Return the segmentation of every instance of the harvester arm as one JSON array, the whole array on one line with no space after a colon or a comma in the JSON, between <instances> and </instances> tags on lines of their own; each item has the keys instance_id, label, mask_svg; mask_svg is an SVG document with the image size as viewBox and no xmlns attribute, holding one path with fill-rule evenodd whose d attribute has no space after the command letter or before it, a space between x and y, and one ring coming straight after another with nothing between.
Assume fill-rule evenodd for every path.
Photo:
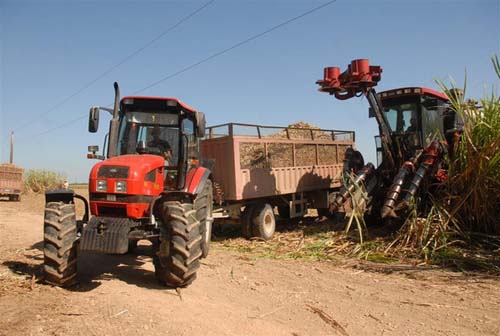
<instances>
[{"instance_id":1,"label":"harvester arm","mask_svg":"<svg viewBox=\"0 0 500 336\"><path fill-rule=\"evenodd\" d=\"M374 113L381 132L381 140L384 156L384 164L387 169L394 169L395 165L394 158L397 153L395 153L395 147L391 135L392 130L388 121L383 111L383 107L380 100L376 94L374 87L381 78L382 68L379 66L370 66L368 59L358 59L351 62L348 66L347 70L340 74L340 68L336 67L328 67L324 68L324 79L316 82L320 86L319 91L328 93L335 96L337 99L344 100L362 95L365 95Z\"/></svg>"}]
</instances>

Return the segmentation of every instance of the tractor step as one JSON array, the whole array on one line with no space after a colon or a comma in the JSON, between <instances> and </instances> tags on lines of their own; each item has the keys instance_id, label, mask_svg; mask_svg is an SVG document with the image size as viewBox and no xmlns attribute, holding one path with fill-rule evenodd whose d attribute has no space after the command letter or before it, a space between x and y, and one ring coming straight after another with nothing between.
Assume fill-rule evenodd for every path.
<instances>
[{"instance_id":1,"label":"tractor step","mask_svg":"<svg viewBox=\"0 0 500 336\"><path fill-rule=\"evenodd\" d=\"M80 241L79 248L82 251L88 251L112 254L125 254L128 250L129 233L134 223L125 218L117 218L93 217L83 229Z\"/></svg>"}]
</instances>

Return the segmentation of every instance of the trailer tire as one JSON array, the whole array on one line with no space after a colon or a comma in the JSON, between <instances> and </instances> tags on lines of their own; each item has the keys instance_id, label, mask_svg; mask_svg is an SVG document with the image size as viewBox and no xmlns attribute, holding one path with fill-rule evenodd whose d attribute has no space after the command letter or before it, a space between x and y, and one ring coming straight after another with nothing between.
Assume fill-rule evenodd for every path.
<instances>
[{"instance_id":1,"label":"trailer tire","mask_svg":"<svg viewBox=\"0 0 500 336\"><path fill-rule=\"evenodd\" d=\"M196 273L200 266L200 260L202 256L201 244L202 238L200 231L200 223L196 216L196 211L192 203L183 203L176 201L167 201L163 203L161 214L163 224L160 228L160 238L153 246L153 261L155 268L155 275L160 282L171 288L185 287L192 283L196 278Z\"/></svg>"},{"instance_id":2,"label":"trailer tire","mask_svg":"<svg viewBox=\"0 0 500 336\"><path fill-rule=\"evenodd\" d=\"M74 285L76 283L77 269L77 225L74 204L69 204L62 202L50 202L45 205L44 224L44 266L45 282L56 286L67 287Z\"/></svg>"},{"instance_id":3,"label":"trailer tire","mask_svg":"<svg viewBox=\"0 0 500 336\"><path fill-rule=\"evenodd\" d=\"M253 235L257 237L262 239L267 240L271 239L275 231L276 222L274 214L273 209L270 205L266 203L267 204L260 204L255 207L252 217L252 227Z\"/></svg>"},{"instance_id":4,"label":"trailer tire","mask_svg":"<svg viewBox=\"0 0 500 336\"><path fill-rule=\"evenodd\" d=\"M202 258L206 258L208 256L212 232L213 216L212 212L213 210L213 188L211 180L207 180L204 187L202 192L197 196L194 202L194 206L196 211L196 216L200 224L200 232L203 238L201 244L202 254Z\"/></svg>"},{"instance_id":5,"label":"trailer tire","mask_svg":"<svg viewBox=\"0 0 500 336\"><path fill-rule=\"evenodd\" d=\"M9 195L9 201L13 201L18 202L20 201L20 195Z\"/></svg>"},{"instance_id":6,"label":"trailer tire","mask_svg":"<svg viewBox=\"0 0 500 336\"><path fill-rule=\"evenodd\" d=\"M255 204L250 204L246 206L245 206L244 210L241 215L240 220L242 234L244 238L249 239L253 237L253 233L252 228L253 227L252 220L253 213L255 208Z\"/></svg>"}]
</instances>

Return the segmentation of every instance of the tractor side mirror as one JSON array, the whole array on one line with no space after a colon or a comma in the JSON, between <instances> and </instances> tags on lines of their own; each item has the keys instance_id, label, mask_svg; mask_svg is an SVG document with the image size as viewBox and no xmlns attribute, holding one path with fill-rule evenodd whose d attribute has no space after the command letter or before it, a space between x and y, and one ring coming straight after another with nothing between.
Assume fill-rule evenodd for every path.
<instances>
[{"instance_id":1,"label":"tractor side mirror","mask_svg":"<svg viewBox=\"0 0 500 336\"><path fill-rule=\"evenodd\" d=\"M90 108L89 115L88 131L92 133L93 133L97 132L98 128L99 120L99 112L100 108L98 106L94 106Z\"/></svg>"},{"instance_id":2,"label":"tractor side mirror","mask_svg":"<svg viewBox=\"0 0 500 336\"><path fill-rule=\"evenodd\" d=\"M202 138L205 136L206 122L205 114L202 112L197 112L196 115L196 136L200 138Z\"/></svg>"}]
</instances>

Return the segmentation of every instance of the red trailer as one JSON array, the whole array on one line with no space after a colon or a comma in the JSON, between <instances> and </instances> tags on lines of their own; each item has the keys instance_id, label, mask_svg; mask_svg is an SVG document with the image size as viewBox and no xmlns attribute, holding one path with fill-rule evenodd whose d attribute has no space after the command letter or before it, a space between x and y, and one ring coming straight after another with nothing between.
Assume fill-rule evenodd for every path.
<instances>
[{"instance_id":1,"label":"red trailer","mask_svg":"<svg viewBox=\"0 0 500 336\"><path fill-rule=\"evenodd\" d=\"M17 165L6 163L8 164L0 164L0 196L8 196L10 201L20 201L20 196L22 191L23 183L23 168L16 166Z\"/></svg>"}]
</instances>

